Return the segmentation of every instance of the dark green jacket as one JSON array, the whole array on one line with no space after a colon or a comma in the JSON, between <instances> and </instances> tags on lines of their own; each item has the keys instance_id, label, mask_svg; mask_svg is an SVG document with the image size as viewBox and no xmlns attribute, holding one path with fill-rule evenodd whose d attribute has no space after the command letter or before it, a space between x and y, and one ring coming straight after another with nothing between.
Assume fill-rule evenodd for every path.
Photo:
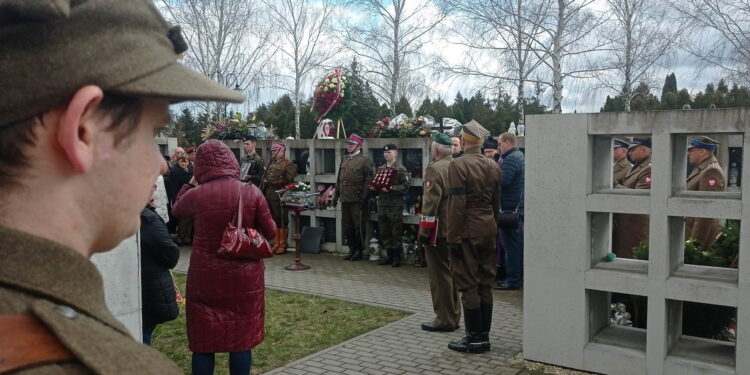
<instances>
[{"instance_id":1,"label":"dark green jacket","mask_svg":"<svg viewBox=\"0 0 750 375\"><path fill-rule=\"evenodd\" d=\"M251 182L257 186L259 186L266 168L266 165L263 159L256 152L251 155L245 155L242 162L241 171L247 168L247 174L243 180L245 182Z\"/></svg>"},{"instance_id":2,"label":"dark green jacket","mask_svg":"<svg viewBox=\"0 0 750 375\"><path fill-rule=\"evenodd\" d=\"M40 321L75 357L74 361L48 363L30 368L21 373L26 374L182 374L176 365L160 352L137 342L126 329L112 314L106 306L101 275L92 262L73 250L55 242L0 226L0 315L28 314ZM0 359L3 351L10 348L0 348Z\"/></svg>"}]
</instances>

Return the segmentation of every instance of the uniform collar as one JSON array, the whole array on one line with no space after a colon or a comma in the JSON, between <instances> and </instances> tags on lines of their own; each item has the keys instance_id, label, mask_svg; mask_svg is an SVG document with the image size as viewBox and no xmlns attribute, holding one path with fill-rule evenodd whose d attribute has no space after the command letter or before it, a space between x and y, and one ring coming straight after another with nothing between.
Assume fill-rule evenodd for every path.
<instances>
[{"instance_id":1,"label":"uniform collar","mask_svg":"<svg viewBox=\"0 0 750 375\"><path fill-rule=\"evenodd\" d=\"M710 164L715 163L719 163L714 155L711 155L705 159L694 168L693 169L688 179L690 179L694 177L699 174L699 172L707 168Z\"/></svg>"},{"instance_id":2,"label":"uniform collar","mask_svg":"<svg viewBox=\"0 0 750 375\"><path fill-rule=\"evenodd\" d=\"M355 152L351 154L349 154L346 156L350 159L351 159L361 154L361 149L360 149Z\"/></svg>"},{"instance_id":3,"label":"uniform collar","mask_svg":"<svg viewBox=\"0 0 750 375\"><path fill-rule=\"evenodd\" d=\"M92 262L70 248L58 243L16 230L0 226L0 285L8 285L15 289L21 290L74 308L120 331L127 333L106 307L101 274Z\"/></svg>"}]
</instances>

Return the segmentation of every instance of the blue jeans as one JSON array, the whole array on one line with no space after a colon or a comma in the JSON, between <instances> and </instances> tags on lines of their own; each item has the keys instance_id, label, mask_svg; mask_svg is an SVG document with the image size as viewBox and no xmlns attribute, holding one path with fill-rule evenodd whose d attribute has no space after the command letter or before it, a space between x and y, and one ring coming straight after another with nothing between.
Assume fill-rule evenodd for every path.
<instances>
[{"instance_id":1,"label":"blue jeans","mask_svg":"<svg viewBox=\"0 0 750 375\"><path fill-rule=\"evenodd\" d=\"M505 260L506 276L505 283L514 288L523 286L523 216L521 216L519 228L513 229L500 229L503 249L505 254Z\"/></svg>"},{"instance_id":2,"label":"blue jeans","mask_svg":"<svg viewBox=\"0 0 750 375\"><path fill-rule=\"evenodd\" d=\"M252 354L250 350L246 351L233 353L229 353L229 369L231 375L249 375L252 361ZM212 375L214 371L215 361L215 353L192 353L192 371L193 375Z\"/></svg>"}]
</instances>

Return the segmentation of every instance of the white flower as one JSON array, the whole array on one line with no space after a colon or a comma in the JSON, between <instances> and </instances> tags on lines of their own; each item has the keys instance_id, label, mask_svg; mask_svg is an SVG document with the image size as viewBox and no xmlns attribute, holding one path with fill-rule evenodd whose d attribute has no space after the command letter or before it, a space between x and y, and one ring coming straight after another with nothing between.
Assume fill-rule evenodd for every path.
<instances>
[{"instance_id":1,"label":"white flower","mask_svg":"<svg viewBox=\"0 0 750 375\"><path fill-rule=\"evenodd\" d=\"M333 88L337 86L336 85L332 83L328 85L329 88Z\"/></svg>"}]
</instances>

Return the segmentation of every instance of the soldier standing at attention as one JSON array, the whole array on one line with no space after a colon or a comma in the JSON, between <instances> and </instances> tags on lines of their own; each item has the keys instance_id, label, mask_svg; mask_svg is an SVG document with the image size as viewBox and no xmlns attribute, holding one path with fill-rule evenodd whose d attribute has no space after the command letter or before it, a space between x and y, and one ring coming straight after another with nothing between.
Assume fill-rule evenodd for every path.
<instances>
[{"instance_id":1,"label":"soldier standing at attention","mask_svg":"<svg viewBox=\"0 0 750 375\"><path fill-rule=\"evenodd\" d=\"M688 147L688 159L695 167L687 179L686 191L725 191L725 177L724 172L714 154L718 146L718 142L708 137L702 137L700 138L691 140ZM692 239L704 249L708 249L715 241L720 231L720 220L713 218L686 218L685 239Z\"/></svg>"},{"instance_id":2,"label":"soldier standing at attention","mask_svg":"<svg viewBox=\"0 0 750 375\"><path fill-rule=\"evenodd\" d=\"M631 165L627 158L627 152L629 144L622 140L618 139L614 139L613 144L613 177L614 185L619 184L624 178L626 174L630 171Z\"/></svg>"},{"instance_id":3,"label":"soldier standing at attention","mask_svg":"<svg viewBox=\"0 0 750 375\"><path fill-rule=\"evenodd\" d=\"M403 216L402 211L404 194L408 189L410 180L406 168L397 160L398 156L398 147L394 144L387 144L383 149L385 164L378 168L386 168L395 169L396 176L393 177L393 183L390 188L384 187L378 192L377 207L377 216L381 239L387 252L387 257L379 261L377 265L386 265L390 264L394 267L399 267L401 262L402 244L401 238L403 234L402 226L403 222ZM371 186L370 190L374 190Z\"/></svg>"},{"instance_id":4,"label":"soldier standing at attention","mask_svg":"<svg viewBox=\"0 0 750 375\"><path fill-rule=\"evenodd\" d=\"M461 316L459 296L452 276L449 250L446 240L446 223L449 215L448 206L448 170L452 159L452 145L451 138L445 134L437 133L433 135L433 142L431 146L431 155L434 161L426 167L423 186L424 190L422 212L419 231L419 238L425 247L425 254L428 265L428 274L433 305L436 318L432 321L421 324L422 329L428 331L445 331L452 332L458 328ZM435 243L430 243L433 230L437 230Z\"/></svg>"},{"instance_id":5,"label":"soldier standing at attention","mask_svg":"<svg viewBox=\"0 0 750 375\"><path fill-rule=\"evenodd\" d=\"M285 158L285 146L279 143L274 143L271 148L271 153L272 161L270 162L263 181L264 193L268 203L271 213L278 228L273 249L275 254L281 255L286 253L288 232L288 211L282 208L279 195L276 191L283 189L285 185L293 182L297 174L296 165L289 160Z\"/></svg>"},{"instance_id":6,"label":"soldier standing at attention","mask_svg":"<svg viewBox=\"0 0 750 375\"><path fill-rule=\"evenodd\" d=\"M241 171L246 173L242 180L244 182L250 182L258 186L259 186L266 168L265 163L261 156L256 152L257 138L251 135L245 137L243 147L245 154L242 161Z\"/></svg>"},{"instance_id":7,"label":"soldier standing at attention","mask_svg":"<svg viewBox=\"0 0 750 375\"><path fill-rule=\"evenodd\" d=\"M462 340L450 342L448 346L451 350L473 353L482 353L490 350L489 333L491 327L493 302L492 289L496 271L495 260L495 250L497 230L496 219L500 209L500 168L495 161L486 157L480 153L481 146L490 133L476 121L472 120L464 126L461 134L464 153L462 157L454 160L449 165L449 216L447 222L447 239L450 249L455 285L461 293L466 334Z\"/></svg>"},{"instance_id":8,"label":"soldier standing at attention","mask_svg":"<svg viewBox=\"0 0 750 375\"><path fill-rule=\"evenodd\" d=\"M107 252L139 231L139 214L146 205L157 177L167 171L165 161L155 147L154 135L170 123L169 104L186 101L242 102L243 96L177 63L188 47L178 27L171 27L151 1L90 0L86 1L0 1L0 138L0 373L47 374L182 374L179 368L163 354L138 342L106 306L102 275L90 259L94 254Z\"/></svg>"},{"instance_id":9,"label":"soldier standing at attention","mask_svg":"<svg viewBox=\"0 0 750 375\"><path fill-rule=\"evenodd\" d=\"M633 248L639 245L641 242L648 243L649 239L649 216L638 214L617 214L616 219L616 226L613 231L613 251L618 257L627 258L632 258L633 254ZM652 180L651 175L651 138L634 138L628 147L627 158L633 165L620 183L615 186L616 189L650 189Z\"/></svg>"},{"instance_id":10,"label":"soldier standing at attention","mask_svg":"<svg viewBox=\"0 0 750 375\"><path fill-rule=\"evenodd\" d=\"M362 217L366 212L366 206L369 196L368 185L372 178L372 161L362 153L363 139L356 134L352 134L347 139L347 154L342 159L339 169L336 188L336 195L333 203L335 207L341 199L342 223L343 234L347 240L349 251L344 260L358 261L362 259L363 242L362 227Z\"/></svg>"}]
</instances>

